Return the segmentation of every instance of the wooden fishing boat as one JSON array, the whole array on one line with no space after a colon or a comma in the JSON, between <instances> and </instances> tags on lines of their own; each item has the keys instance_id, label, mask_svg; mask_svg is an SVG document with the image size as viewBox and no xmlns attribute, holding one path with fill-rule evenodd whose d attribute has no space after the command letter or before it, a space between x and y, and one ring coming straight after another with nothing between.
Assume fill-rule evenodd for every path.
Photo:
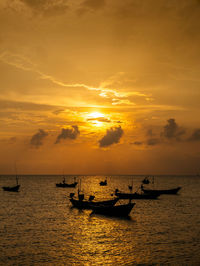
<instances>
[{"instance_id":1,"label":"wooden fishing boat","mask_svg":"<svg viewBox=\"0 0 200 266\"><path fill-rule=\"evenodd\" d=\"M20 185L18 183L18 176L16 176L16 185L14 186L4 186L1 188L5 191L14 192L18 192L20 187Z\"/></svg>"},{"instance_id":2,"label":"wooden fishing boat","mask_svg":"<svg viewBox=\"0 0 200 266\"><path fill-rule=\"evenodd\" d=\"M9 187L6 186L2 187L4 191L17 192L19 191L20 185L17 185L12 187L8 186Z\"/></svg>"},{"instance_id":3,"label":"wooden fishing boat","mask_svg":"<svg viewBox=\"0 0 200 266\"><path fill-rule=\"evenodd\" d=\"M94 213L97 214L101 214L111 216L128 216L130 213L135 204L130 202L128 204L124 204L111 206L93 206L92 211L93 209L92 214Z\"/></svg>"},{"instance_id":4,"label":"wooden fishing boat","mask_svg":"<svg viewBox=\"0 0 200 266\"><path fill-rule=\"evenodd\" d=\"M140 193L136 192L132 193L128 193L120 192L117 188L115 191L115 195L121 199L157 199L160 195L160 194L156 192L157 193Z\"/></svg>"},{"instance_id":5,"label":"wooden fishing boat","mask_svg":"<svg viewBox=\"0 0 200 266\"><path fill-rule=\"evenodd\" d=\"M133 186L133 178L131 184L132 185L128 185L128 190L129 188L130 192L132 192Z\"/></svg>"},{"instance_id":6,"label":"wooden fishing boat","mask_svg":"<svg viewBox=\"0 0 200 266\"><path fill-rule=\"evenodd\" d=\"M142 181L143 184L149 184L150 182L148 177L145 177Z\"/></svg>"},{"instance_id":7,"label":"wooden fishing boat","mask_svg":"<svg viewBox=\"0 0 200 266\"><path fill-rule=\"evenodd\" d=\"M182 187L178 187L170 189L160 189L162 190L158 189L146 189L142 186L141 185L141 190L145 193L150 194L155 193L159 193L160 195L163 194L177 194L177 193L181 188Z\"/></svg>"},{"instance_id":8,"label":"wooden fishing boat","mask_svg":"<svg viewBox=\"0 0 200 266\"><path fill-rule=\"evenodd\" d=\"M107 184L107 177L104 181L100 181L99 185L100 183L100 186L106 186Z\"/></svg>"},{"instance_id":9,"label":"wooden fishing boat","mask_svg":"<svg viewBox=\"0 0 200 266\"><path fill-rule=\"evenodd\" d=\"M75 188L77 186L78 182L76 182L76 178L74 178L74 182L72 183L67 183L65 182L65 178L62 179L64 180L60 183L58 183L57 182L56 187L67 188L71 188L69 187L73 188L71 187Z\"/></svg>"},{"instance_id":10,"label":"wooden fishing boat","mask_svg":"<svg viewBox=\"0 0 200 266\"><path fill-rule=\"evenodd\" d=\"M73 198L73 194L75 193L71 193L70 196L70 201L72 204L72 206L81 209L91 209L96 206L114 206L119 199L120 198L116 198L108 200L97 201L93 201L94 197L95 196L90 196L89 200L84 200L84 194L80 194L78 195L78 199Z\"/></svg>"},{"instance_id":11,"label":"wooden fishing boat","mask_svg":"<svg viewBox=\"0 0 200 266\"><path fill-rule=\"evenodd\" d=\"M68 188L66 187L77 187L75 186L79 183L75 182L70 184L66 183L58 183L57 182L56 187Z\"/></svg>"}]
</instances>

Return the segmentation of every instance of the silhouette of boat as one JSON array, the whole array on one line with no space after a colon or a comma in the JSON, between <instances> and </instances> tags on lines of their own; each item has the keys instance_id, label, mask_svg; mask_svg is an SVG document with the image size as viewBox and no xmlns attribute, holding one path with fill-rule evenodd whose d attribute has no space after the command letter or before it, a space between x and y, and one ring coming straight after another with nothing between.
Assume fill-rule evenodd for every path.
<instances>
[{"instance_id":1,"label":"silhouette of boat","mask_svg":"<svg viewBox=\"0 0 200 266\"><path fill-rule=\"evenodd\" d=\"M132 191L133 187L133 178L131 184L132 185L128 185L129 190Z\"/></svg>"},{"instance_id":2,"label":"silhouette of boat","mask_svg":"<svg viewBox=\"0 0 200 266\"><path fill-rule=\"evenodd\" d=\"M128 204L124 204L111 206L93 206L92 211L93 209L92 214L94 213L97 214L101 214L111 216L128 216L130 213L135 204L130 202Z\"/></svg>"},{"instance_id":3,"label":"silhouette of boat","mask_svg":"<svg viewBox=\"0 0 200 266\"><path fill-rule=\"evenodd\" d=\"M115 195L121 199L157 199L160 195L160 194L156 192L155 193L151 192L153 193L140 193L136 192L132 193L128 193L120 192L117 188L115 191Z\"/></svg>"},{"instance_id":4,"label":"silhouette of boat","mask_svg":"<svg viewBox=\"0 0 200 266\"><path fill-rule=\"evenodd\" d=\"M58 183L57 182L56 187L68 188L72 187L76 187L78 183L77 181L76 183L76 179L74 176L74 182L69 184L65 182L65 178L63 178L63 182L62 183Z\"/></svg>"},{"instance_id":5,"label":"silhouette of boat","mask_svg":"<svg viewBox=\"0 0 200 266\"><path fill-rule=\"evenodd\" d=\"M11 186L7 187L2 187L4 191L17 192L19 191L20 185L16 185L18 186L9 187Z\"/></svg>"},{"instance_id":6,"label":"silhouette of boat","mask_svg":"<svg viewBox=\"0 0 200 266\"><path fill-rule=\"evenodd\" d=\"M105 180L100 182L100 184L99 182L100 186L106 186L107 184L107 177Z\"/></svg>"},{"instance_id":7,"label":"silhouette of boat","mask_svg":"<svg viewBox=\"0 0 200 266\"><path fill-rule=\"evenodd\" d=\"M97 201L93 201L95 197L96 196L91 196L90 195L89 200L84 200L84 194L79 194L79 191L78 194L78 199L74 199L74 193L70 193L70 201L74 207L81 209L92 209L93 207L100 206L111 206L115 205L119 198L116 198L108 200Z\"/></svg>"},{"instance_id":8,"label":"silhouette of boat","mask_svg":"<svg viewBox=\"0 0 200 266\"><path fill-rule=\"evenodd\" d=\"M145 177L142 181L143 184L149 184L150 182L148 178L149 177Z\"/></svg>"},{"instance_id":9,"label":"silhouette of boat","mask_svg":"<svg viewBox=\"0 0 200 266\"><path fill-rule=\"evenodd\" d=\"M165 189L161 190L155 189L146 189L142 186L141 185L141 190L145 193L150 194L155 193L159 193L160 195L163 194L177 194L177 192L182 188L180 187L169 189Z\"/></svg>"},{"instance_id":10,"label":"silhouette of boat","mask_svg":"<svg viewBox=\"0 0 200 266\"><path fill-rule=\"evenodd\" d=\"M16 186L4 186L1 188L5 191L14 192L18 192L20 187L20 185L18 183L18 178L16 175Z\"/></svg>"}]
</instances>

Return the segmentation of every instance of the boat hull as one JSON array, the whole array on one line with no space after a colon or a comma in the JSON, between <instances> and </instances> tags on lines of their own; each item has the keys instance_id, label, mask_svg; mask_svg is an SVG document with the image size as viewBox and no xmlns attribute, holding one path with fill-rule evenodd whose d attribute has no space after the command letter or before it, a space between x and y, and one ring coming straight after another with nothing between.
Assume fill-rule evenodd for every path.
<instances>
[{"instance_id":1,"label":"boat hull","mask_svg":"<svg viewBox=\"0 0 200 266\"><path fill-rule=\"evenodd\" d=\"M116 192L115 195L121 199L156 199L161 195L158 193L135 193L137 192L133 193L126 193Z\"/></svg>"},{"instance_id":2,"label":"boat hull","mask_svg":"<svg viewBox=\"0 0 200 266\"><path fill-rule=\"evenodd\" d=\"M111 206L99 206L93 207L93 211L92 213L105 215L112 216L128 216L130 213L135 204L136 203L129 203L127 204Z\"/></svg>"},{"instance_id":3,"label":"boat hull","mask_svg":"<svg viewBox=\"0 0 200 266\"><path fill-rule=\"evenodd\" d=\"M81 209L92 209L93 207L100 206L113 206L119 199L120 198L110 199L112 200L100 201L91 201L81 200L70 198L70 202L72 203L73 207L75 207Z\"/></svg>"},{"instance_id":4,"label":"boat hull","mask_svg":"<svg viewBox=\"0 0 200 266\"><path fill-rule=\"evenodd\" d=\"M65 188L76 187L78 183L76 182L71 184L63 183L57 183L56 186L57 187Z\"/></svg>"},{"instance_id":5,"label":"boat hull","mask_svg":"<svg viewBox=\"0 0 200 266\"><path fill-rule=\"evenodd\" d=\"M100 184L100 186L107 186L107 181L102 181L98 184Z\"/></svg>"},{"instance_id":6,"label":"boat hull","mask_svg":"<svg viewBox=\"0 0 200 266\"><path fill-rule=\"evenodd\" d=\"M19 191L20 185L16 185L18 186L10 187L2 187L2 188L4 191L17 192Z\"/></svg>"},{"instance_id":7,"label":"boat hull","mask_svg":"<svg viewBox=\"0 0 200 266\"><path fill-rule=\"evenodd\" d=\"M161 190L147 189L142 188L142 191L145 193L149 194L153 193L166 194L177 194L177 193L181 188L182 187L178 187L176 188L164 190Z\"/></svg>"}]
</instances>

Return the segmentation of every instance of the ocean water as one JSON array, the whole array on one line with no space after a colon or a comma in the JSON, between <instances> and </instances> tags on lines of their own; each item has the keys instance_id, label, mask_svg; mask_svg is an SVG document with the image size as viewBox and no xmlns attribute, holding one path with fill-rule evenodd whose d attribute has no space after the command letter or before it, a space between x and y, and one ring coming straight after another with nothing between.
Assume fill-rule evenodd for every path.
<instances>
[{"instance_id":1,"label":"ocean water","mask_svg":"<svg viewBox=\"0 0 200 266\"><path fill-rule=\"evenodd\" d=\"M196 176L155 176L154 188L170 188L181 186L182 188L177 195L161 195L158 200L133 200L137 203L132 210L129 218L119 218L100 215L92 215L90 210L79 210L71 207L69 192L78 192L73 188L58 188L54 185L62 180L62 176L21 176L18 181L21 185L19 193L0 191L0 265L200 265L200 178ZM108 185L104 187L99 186L99 181L104 180L106 176L78 176L81 181L81 187L86 196L95 195L97 199L110 198L116 188L128 192L128 186L133 181L135 191L140 186L143 176L108 176ZM15 176L0 176L0 186L15 185ZM66 176L66 182L73 182L73 176Z\"/></svg>"}]
</instances>

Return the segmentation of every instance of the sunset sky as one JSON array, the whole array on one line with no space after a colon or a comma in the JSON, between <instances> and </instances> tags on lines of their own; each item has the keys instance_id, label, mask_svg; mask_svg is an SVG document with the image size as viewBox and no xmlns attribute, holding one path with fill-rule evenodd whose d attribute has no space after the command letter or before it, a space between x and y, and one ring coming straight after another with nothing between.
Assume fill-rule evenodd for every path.
<instances>
[{"instance_id":1,"label":"sunset sky","mask_svg":"<svg viewBox=\"0 0 200 266\"><path fill-rule=\"evenodd\" d=\"M15 163L20 174L103 174L195 174L200 173L200 0L192 0L75 0L0 0L0 170L0 174L15 174Z\"/></svg>"}]
</instances>

